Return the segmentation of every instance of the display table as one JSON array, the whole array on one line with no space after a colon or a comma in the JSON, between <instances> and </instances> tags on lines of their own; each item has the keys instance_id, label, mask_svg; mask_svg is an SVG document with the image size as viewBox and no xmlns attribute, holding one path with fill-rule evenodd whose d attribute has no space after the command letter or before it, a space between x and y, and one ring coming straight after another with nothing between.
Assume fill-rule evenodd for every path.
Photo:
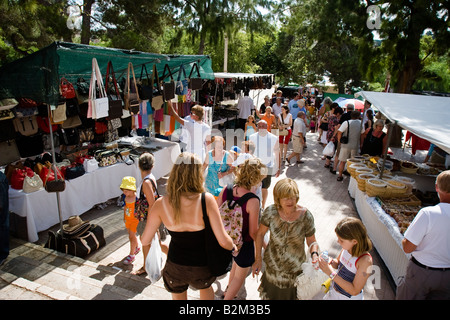
<instances>
[{"instance_id":1,"label":"display table","mask_svg":"<svg viewBox=\"0 0 450 320\"><path fill-rule=\"evenodd\" d=\"M406 274L406 270L410 255L405 253L402 248L403 235L401 234L397 224L393 218L386 214L374 197L368 197L366 193L358 189L356 179L351 177L348 189L350 194L355 200L355 205L358 213L368 232L368 234L373 244L389 271L396 285L398 285L401 278Z\"/></svg>"},{"instance_id":2,"label":"display table","mask_svg":"<svg viewBox=\"0 0 450 320\"><path fill-rule=\"evenodd\" d=\"M60 193L61 216L64 221L73 215L80 215L89 210L95 205L101 203L118 196L122 193L119 187L124 176L132 176L136 178L138 185L142 180L137 161L134 164L128 165L124 163L118 163L114 165L106 167L101 167L93 172L84 174L84 175L75 179L66 181L66 187L65 191ZM9 210L22 217L26 217L28 237L28 241L35 242L38 240L38 232L45 230L59 223L59 218L56 193L48 193L44 189L31 193L25 193L21 190L17 190L9 188ZM153 153L155 157L155 165L152 172L156 179L158 179L170 173L174 160L180 153L180 148L178 143L155 139L151 144L142 146L147 147L161 146L161 149Z\"/></svg>"}]
</instances>

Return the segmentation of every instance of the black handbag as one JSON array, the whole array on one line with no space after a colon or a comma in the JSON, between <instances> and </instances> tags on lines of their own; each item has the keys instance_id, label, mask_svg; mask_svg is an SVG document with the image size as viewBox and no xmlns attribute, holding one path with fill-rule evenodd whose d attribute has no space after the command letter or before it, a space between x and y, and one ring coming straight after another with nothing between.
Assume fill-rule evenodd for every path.
<instances>
[{"instance_id":1,"label":"black handbag","mask_svg":"<svg viewBox=\"0 0 450 320\"><path fill-rule=\"evenodd\" d=\"M73 166L68 166L66 169L65 175L65 179L68 180L74 179L81 176L85 174L85 170L83 165L75 165Z\"/></svg>"},{"instance_id":2,"label":"black handbag","mask_svg":"<svg viewBox=\"0 0 450 320\"><path fill-rule=\"evenodd\" d=\"M200 74L199 68L197 63L194 63L194 64L189 75L189 88L192 90L197 90L202 89L202 80ZM192 78L193 73L194 69L196 69L198 78Z\"/></svg>"},{"instance_id":3,"label":"black handbag","mask_svg":"<svg viewBox=\"0 0 450 320\"><path fill-rule=\"evenodd\" d=\"M348 124L347 131L347 135L345 136L341 136L340 141L341 144L348 144L349 140L349 128L350 124L347 120Z\"/></svg>"},{"instance_id":4,"label":"black handbag","mask_svg":"<svg viewBox=\"0 0 450 320\"><path fill-rule=\"evenodd\" d=\"M173 79L173 77L168 64L166 64L164 68L163 74L161 78L162 82L168 76L170 76L170 82L163 82L163 88L164 100L168 101L169 100L173 99L175 96L175 83ZM168 74L166 76L166 69Z\"/></svg>"},{"instance_id":5,"label":"black handbag","mask_svg":"<svg viewBox=\"0 0 450 320\"><path fill-rule=\"evenodd\" d=\"M151 86L149 84L150 80L145 63L142 66L138 87L139 96L141 100L151 100L152 98L153 90ZM145 69L146 80L147 78L147 85L142 82L143 73Z\"/></svg>"},{"instance_id":6,"label":"black handbag","mask_svg":"<svg viewBox=\"0 0 450 320\"><path fill-rule=\"evenodd\" d=\"M106 77L105 82L105 90L107 94L109 102L108 119L114 119L122 117L123 113L123 104L115 75L111 61L109 61L107 67ZM108 90L108 85L110 81L110 76L113 83L113 87L110 93Z\"/></svg>"},{"instance_id":7,"label":"black handbag","mask_svg":"<svg viewBox=\"0 0 450 320\"><path fill-rule=\"evenodd\" d=\"M205 193L202 193L201 199L202 203L203 218L205 225L205 234L207 262L209 268L212 275L217 277L222 275L228 272L231 268L232 256L232 252L220 246L213 231L211 227L206 208Z\"/></svg>"}]
</instances>

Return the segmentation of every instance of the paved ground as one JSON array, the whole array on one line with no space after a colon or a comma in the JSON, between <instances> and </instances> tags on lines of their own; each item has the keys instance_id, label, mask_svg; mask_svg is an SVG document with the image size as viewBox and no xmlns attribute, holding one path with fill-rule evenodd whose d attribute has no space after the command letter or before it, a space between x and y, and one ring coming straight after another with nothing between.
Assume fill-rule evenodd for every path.
<instances>
[{"instance_id":1,"label":"paved ground","mask_svg":"<svg viewBox=\"0 0 450 320\"><path fill-rule=\"evenodd\" d=\"M300 191L300 204L308 208L315 218L316 236L322 250L328 249L330 256L335 256L340 250L334 231L336 224L343 218L349 216L358 216L347 190L349 178L347 176L341 183L336 180L336 176L323 167L324 161L320 159L322 147L317 143L317 133L307 133L307 145L302 158L306 162L302 164L293 164L289 166L283 166L282 174L276 179L272 179L267 205L273 203L272 188L279 179L290 177L298 183ZM142 266L143 260L142 254L138 255L134 264L126 267L122 262L129 250L128 238L122 219L122 209L117 206L113 198L107 205L95 207L86 213L82 215L83 220L89 220L102 226L104 230L107 243L105 247L88 257L89 262L96 265L97 270L102 267L109 267L121 274L129 274ZM380 267L381 272L379 284L375 288L372 283L368 283L364 291L365 300L392 300L395 296L393 289L389 281L389 276L377 253L373 249L374 264ZM259 279L254 278L250 275L246 280L245 285L239 293L237 299L258 300L259 296L257 289L259 285ZM170 299L170 295L164 289L162 280L151 286L154 290L147 290L146 298L157 299ZM219 299L227 285L228 277L224 276L213 284L217 299ZM138 288L127 288L127 290L136 290L140 293L145 291L150 283L141 275L142 281L136 281ZM164 194L166 178L158 180L158 188L161 194ZM43 244L47 239L47 231L39 233L39 240L36 244ZM199 299L198 291L188 290L189 299ZM0 286L0 299L7 298L6 286ZM14 270L10 257L6 267L0 267L0 271L3 269ZM44 299L47 297L41 293L34 299ZM24 292L19 298L28 299ZM113 282L107 285L114 287L114 280L109 280ZM60 227L55 225L52 229L56 230ZM110 279L119 278L116 274ZM105 294L104 299L109 299ZM20 243L12 246L20 246Z\"/></svg>"}]
</instances>

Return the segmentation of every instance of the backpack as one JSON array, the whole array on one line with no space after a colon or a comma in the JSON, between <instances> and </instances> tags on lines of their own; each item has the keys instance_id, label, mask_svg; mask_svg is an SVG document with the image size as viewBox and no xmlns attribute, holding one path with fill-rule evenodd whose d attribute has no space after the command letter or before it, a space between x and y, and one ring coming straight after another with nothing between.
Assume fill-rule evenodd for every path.
<instances>
[{"instance_id":1,"label":"backpack","mask_svg":"<svg viewBox=\"0 0 450 320\"><path fill-rule=\"evenodd\" d=\"M141 184L140 194L138 199L136 200L135 205L135 210L134 214L136 218L140 221L146 220L148 212L149 206L148 202L144 194L142 189L143 189ZM156 200L161 197L160 196L158 192L157 188L153 180L149 178L145 178L143 182L148 179L151 183L153 188L157 195L155 196L155 200Z\"/></svg>"},{"instance_id":2,"label":"backpack","mask_svg":"<svg viewBox=\"0 0 450 320\"><path fill-rule=\"evenodd\" d=\"M243 213L242 206L249 200L253 198L258 198L258 196L250 192L244 195L237 200L233 200L233 184L228 184L226 188L227 200L223 202L219 209L221 217L225 230L232 239L238 250L233 255L237 255L242 246L244 241L242 232L243 224Z\"/></svg>"}]
</instances>

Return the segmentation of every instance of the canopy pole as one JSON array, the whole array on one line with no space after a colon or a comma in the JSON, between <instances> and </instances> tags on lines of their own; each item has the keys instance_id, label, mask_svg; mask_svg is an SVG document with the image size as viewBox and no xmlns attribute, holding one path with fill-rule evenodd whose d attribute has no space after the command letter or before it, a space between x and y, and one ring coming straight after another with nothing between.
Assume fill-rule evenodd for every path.
<instances>
[{"instance_id":1,"label":"canopy pole","mask_svg":"<svg viewBox=\"0 0 450 320\"><path fill-rule=\"evenodd\" d=\"M52 157L54 173L55 179L57 179L56 161L55 152L54 142L53 137L53 133L51 119L51 106L49 105L46 107L48 108L48 112L49 130L51 143ZM60 229L61 235L63 235L63 221L61 211L60 196L59 192L56 192L58 210Z\"/></svg>"},{"instance_id":2,"label":"canopy pole","mask_svg":"<svg viewBox=\"0 0 450 320\"><path fill-rule=\"evenodd\" d=\"M386 148L384 151L383 156L382 167L380 171L380 176L378 177L382 180L383 176L387 154L391 140L392 132L395 125L397 125L397 121L393 122L395 123L390 123L389 126L387 137L387 141Z\"/></svg>"}]
</instances>

